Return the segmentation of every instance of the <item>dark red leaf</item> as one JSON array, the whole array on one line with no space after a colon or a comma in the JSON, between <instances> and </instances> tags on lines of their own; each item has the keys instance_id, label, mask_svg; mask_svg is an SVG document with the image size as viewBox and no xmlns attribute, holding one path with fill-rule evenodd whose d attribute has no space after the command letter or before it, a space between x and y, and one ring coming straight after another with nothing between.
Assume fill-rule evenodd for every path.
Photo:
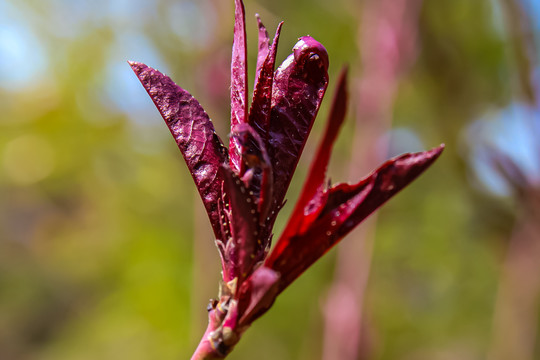
<instances>
[{"instance_id":1,"label":"dark red leaf","mask_svg":"<svg viewBox=\"0 0 540 360\"><path fill-rule=\"evenodd\" d=\"M241 124L236 127L235 131L231 133L231 136L242 138L248 145L244 147L246 151L242 156L244 167L244 172L242 179L249 190L250 195L256 199L259 223L262 226L265 221L266 215L269 209L270 200L272 197L273 176L272 167L265 145L259 134L249 124Z\"/></svg>"},{"instance_id":2,"label":"dark red leaf","mask_svg":"<svg viewBox=\"0 0 540 360\"><path fill-rule=\"evenodd\" d=\"M231 66L231 130L234 131L235 126L243 123L247 123L248 106L247 101L247 52L246 43L245 12L242 0L235 0L235 16L234 35ZM242 140L231 136L229 146L230 166L236 173L241 175L242 171Z\"/></svg>"},{"instance_id":3,"label":"dark red leaf","mask_svg":"<svg viewBox=\"0 0 540 360\"><path fill-rule=\"evenodd\" d=\"M304 224L309 224L310 220L314 220L318 214L317 210L322 208L326 197L323 193L325 176L332 149L340 128L345 118L348 98L347 91L347 70L345 67L339 76L329 116L323 138L318 147L317 152L313 160L301 193L289 220L287 226L284 231L284 236L291 236L299 231Z\"/></svg>"},{"instance_id":4,"label":"dark red leaf","mask_svg":"<svg viewBox=\"0 0 540 360\"><path fill-rule=\"evenodd\" d=\"M259 134L264 143L267 144L267 137L272 99L272 88L273 84L275 63L278 43L283 21L278 26L276 32L271 48L265 51L266 55L257 69L257 74L253 98L249 115L249 123ZM259 56L258 61L261 61L261 50L259 50Z\"/></svg>"},{"instance_id":5,"label":"dark red leaf","mask_svg":"<svg viewBox=\"0 0 540 360\"><path fill-rule=\"evenodd\" d=\"M328 83L328 56L324 47L318 42L309 36L301 37L293 49L293 52L276 71L273 84L272 105L270 119L267 149L271 160L274 172L273 201L270 208L269 227L273 224L278 211L282 204L285 194L318 111Z\"/></svg>"},{"instance_id":6,"label":"dark red leaf","mask_svg":"<svg viewBox=\"0 0 540 360\"><path fill-rule=\"evenodd\" d=\"M258 81L259 75L264 63L267 58L269 50L269 36L266 28L262 22L260 18L259 14L255 14L258 24L258 51L256 71L255 80L255 88Z\"/></svg>"},{"instance_id":7,"label":"dark red leaf","mask_svg":"<svg viewBox=\"0 0 540 360\"><path fill-rule=\"evenodd\" d=\"M279 283L280 275L276 272L268 268L261 266L253 272L253 274L240 286L238 310L241 317L239 320L239 326L250 325L254 320L262 315L271 307L274 302L276 297L279 293Z\"/></svg>"},{"instance_id":8,"label":"dark red leaf","mask_svg":"<svg viewBox=\"0 0 540 360\"><path fill-rule=\"evenodd\" d=\"M228 277L223 279L227 282L237 277L239 285L249 273L256 259L256 255L257 249L263 244L259 239L259 219L256 201L245 186L241 179L228 167L223 167L220 172L225 181L225 191L229 198L230 210L231 238L226 240L235 244L226 244L227 251L226 256L229 260L226 265ZM227 253L232 250L235 254Z\"/></svg>"},{"instance_id":9,"label":"dark red leaf","mask_svg":"<svg viewBox=\"0 0 540 360\"><path fill-rule=\"evenodd\" d=\"M257 133L258 141L254 141L254 136L251 140L244 138L248 143L244 150L248 156L260 154L266 154L268 130L269 125L272 96L272 87L273 83L275 62L280 32L283 23L279 23L271 48L265 50L264 45L262 50L266 55L261 64L258 73L251 107L249 115L249 122L253 130ZM259 212L262 219L266 218L266 215L270 208L273 194L273 171L269 162L262 158L268 166L264 171L260 173L260 178L253 182L250 187L258 196ZM259 60L261 60L261 48L259 51ZM263 26L259 19L259 26Z\"/></svg>"},{"instance_id":10,"label":"dark red leaf","mask_svg":"<svg viewBox=\"0 0 540 360\"><path fill-rule=\"evenodd\" d=\"M220 217L217 204L221 194L222 179L218 171L222 165L227 163L227 151L215 131L212 123L207 114L195 98L186 91L177 85L166 75L141 63L129 62L129 63L161 114L165 121L183 155L189 170L194 180L211 222L216 238L221 239Z\"/></svg>"},{"instance_id":11,"label":"dark red leaf","mask_svg":"<svg viewBox=\"0 0 540 360\"><path fill-rule=\"evenodd\" d=\"M284 235L280 238L275 247L265 262L266 266L282 274L280 286L280 291L286 287L350 231L390 198L410 183L433 163L444 149L443 145L429 151L412 154L405 154L388 161L375 171L355 185L339 184L328 190L328 196L324 207L317 217L304 232Z\"/></svg>"}]
</instances>

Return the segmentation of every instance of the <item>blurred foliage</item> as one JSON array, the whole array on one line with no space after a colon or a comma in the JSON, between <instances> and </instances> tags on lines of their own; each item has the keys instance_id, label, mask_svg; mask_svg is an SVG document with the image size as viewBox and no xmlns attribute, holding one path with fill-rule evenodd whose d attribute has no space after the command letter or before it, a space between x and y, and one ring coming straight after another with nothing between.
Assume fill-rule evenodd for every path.
<instances>
[{"instance_id":1,"label":"blurred foliage","mask_svg":"<svg viewBox=\"0 0 540 360\"><path fill-rule=\"evenodd\" d=\"M228 125L228 81L234 2L226 0L131 0L5 0L0 3L0 235L0 359L182 359L190 357L205 321L205 303L193 303L194 293L217 288L217 251L209 256L216 264L201 264L210 287L193 282L193 242L213 242L211 237L194 239L194 205L199 199L177 148L150 101L125 61L138 60L167 72L203 104L224 139ZM463 136L469 126L489 111L501 109L519 99L519 73L514 60L515 45L503 19L504 8L494 0L426 0L419 23L420 53L412 71L401 81L394 111L394 127L408 131L426 149L445 141L447 150L433 168L381 210L366 309L375 359L483 359L488 347L501 258L515 218L512 198L494 194L470 171L470 145ZM303 359L319 359L322 328L320 300L332 278L334 261L332 251L280 297L272 310L252 327L230 358L235 359ZM279 20L285 20L279 55L283 60L300 35L311 34L326 46L331 58L330 76L333 80L343 64L349 63L353 77L360 75L357 35L362 2L349 0L323 1L246 0L251 68L254 64L256 44L254 12L260 13L271 33ZM318 121L288 196L290 200L276 228L278 234L300 187L307 162L322 126ZM348 130L354 126L352 113L333 156L332 172L344 174L353 140ZM210 298L217 294L202 292L196 298ZM407 150L407 142L396 147Z\"/></svg>"}]
</instances>

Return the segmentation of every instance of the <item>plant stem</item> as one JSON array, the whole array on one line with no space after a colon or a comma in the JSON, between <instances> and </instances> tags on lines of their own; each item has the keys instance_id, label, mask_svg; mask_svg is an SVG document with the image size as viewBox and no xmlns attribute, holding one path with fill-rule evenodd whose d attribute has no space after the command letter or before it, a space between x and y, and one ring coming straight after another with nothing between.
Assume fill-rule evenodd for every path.
<instances>
[{"instance_id":1,"label":"plant stem","mask_svg":"<svg viewBox=\"0 0 540 360\"><path fill-rule=\"evenodd\" d=\"M207 328L199 343L199 344L192 356L191 360L201 360L224 359L227 355L220 355L212 345L210 338L211 333L216 330L218 324L214 319L214 314L215 310L210 310L208 316L209 314L209 320Z\"/></svg>"}]
</instances>

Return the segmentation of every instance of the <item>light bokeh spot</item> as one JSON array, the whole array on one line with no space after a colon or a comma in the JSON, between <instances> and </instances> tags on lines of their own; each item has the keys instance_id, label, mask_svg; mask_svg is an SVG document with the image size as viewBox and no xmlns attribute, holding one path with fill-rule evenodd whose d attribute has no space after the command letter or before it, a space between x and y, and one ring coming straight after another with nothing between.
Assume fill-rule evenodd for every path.
<instances>
[{"instance_id":1,"label":"light bokeh spot","mask_svg":"<svg viewBox=\"0 0 540 360\"><path fill-rule=\"evenodd\" d=\"M55 158L53 149L50 143L43 137L36 135L24 135L10 141L5 147L3 154L3 167L8 177L15 183L21 185L29 185L40 181L52 174L55 164Z\"/></svg>"}]
</instances>

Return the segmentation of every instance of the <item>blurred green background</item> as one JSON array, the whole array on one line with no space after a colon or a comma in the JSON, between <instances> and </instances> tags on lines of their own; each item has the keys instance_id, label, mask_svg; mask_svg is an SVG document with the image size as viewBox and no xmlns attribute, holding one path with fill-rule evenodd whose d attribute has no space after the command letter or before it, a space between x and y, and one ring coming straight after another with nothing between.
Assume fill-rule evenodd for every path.
<instances>
[{"instance_id":1,"label":"blurred green background","mask_svg":"<svg viewBox=\"0 0 540 360\"><path fill-rule=\"evenodd\" d=\"M125 61L139 60L166 73L198 99L210 115L221 137L226 139L229 117L229 68L233 18L233 0L0 0L0 359L46 360L67 359L188 359L206 326L206 300L217 295L219 262L208 223L183 160L160 116ZM391 111L393 130L382 135L390 140L390 153L417 151L446 143L445 153L430 170L380 210L364 309L370 341L370 359L484 359L491 349L498 287L507 247L520 207L511 187L485 159L486 148L497 147L508 153L531 179L539 179L540 158L535 137L522 119L531 117L539 130L539 113L521 114L534 97L534 45L539 32L540 7L534 0L521 2L531 20L530 26L512 16L507 0L425 0L417 20L418 50L407 72L400 77ZM270 32L284 19L278 63L286 57L298 37L309 33L326 46L331 60L329 92L288 195L289 202L277 221L276 234L280 232L299 190L322 126L337 73L344 64L350 64L352 86L363 75L358 40L364 2L349 0L323 1L245 0L251 68L255 68L256 32L254 13L259 12ZM230 357L234 359L320 359L323 331L322 302L333 278L336 253L334 249L281 295L274 307L249 330ZM333 155L330 173L333 181L346 181L351 158L355 118L353 90L349 117ZM532 320L540 323L537 311Z\"/></svg>"}]
</instances>

